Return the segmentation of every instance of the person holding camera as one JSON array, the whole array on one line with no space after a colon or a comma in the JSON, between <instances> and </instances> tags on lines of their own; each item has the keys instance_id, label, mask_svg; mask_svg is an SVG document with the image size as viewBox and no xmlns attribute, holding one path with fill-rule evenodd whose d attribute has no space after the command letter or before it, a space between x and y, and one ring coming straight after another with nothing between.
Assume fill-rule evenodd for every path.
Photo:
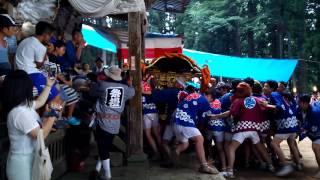
<instances>
[{"instance_id":1,"label":"person holding camera","mask_svg":"<svg viewBox=\"0 0 320 180\"><path fill-rule=\"evenodd\" d=\"M2 104L6 104L3 106L7 119L7 124L10 143L10 148L7 163L7 174L8 180L31 180L34 155L38 132L40 128L43 130L43 136L47 137L50 132L58 114L58 113L51 109L47 108L42 119L36 111L37 109L41 108L45 104L55 80L49 78L46 80L46 84L40 96L35 100L33 100L33 84L27 73L21 70L16 70L7 75L2 85Z\"/></svg>"}]
</instances>

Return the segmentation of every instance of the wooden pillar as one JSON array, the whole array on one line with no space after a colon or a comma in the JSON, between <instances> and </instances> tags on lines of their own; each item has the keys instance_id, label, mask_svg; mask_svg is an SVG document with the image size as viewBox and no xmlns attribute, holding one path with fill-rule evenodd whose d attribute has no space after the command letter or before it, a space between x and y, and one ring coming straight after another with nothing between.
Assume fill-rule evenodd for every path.
<instances>
[{"instance_id":1,"label":"wooden pillar","mask_svg":"<svg viewBox=\"0 0 320 180\"><path fill-rule=\"evenodd\" d=\"M129 48L130 70L130 76L133 81L133 86L135 87L136 93L132 100L130 102L130 110L128 124L128 154L129 158L128 161L130 161L130 158L137 159L136 157L143 155L143 133L142 118L141 85L141 79L142 81L140 65L142 37L140 12L132 12L128 14L128 21L129 27L128 25L129 37Z\"/></svg>"},{"instance_id":2,"label":"wooden pillar","mask_svg":"<svg viewBox=\"0 0 320 180\"><path fill-rule=\"evenodd\" d=\"M141 61L142 59L144 63L145 61L145 57L146 59L145 54L146 53L145 46L145 34L147 30L147 22L146 18L145 13L140 13L141 23Z\"/></svg>"}]
</instances>

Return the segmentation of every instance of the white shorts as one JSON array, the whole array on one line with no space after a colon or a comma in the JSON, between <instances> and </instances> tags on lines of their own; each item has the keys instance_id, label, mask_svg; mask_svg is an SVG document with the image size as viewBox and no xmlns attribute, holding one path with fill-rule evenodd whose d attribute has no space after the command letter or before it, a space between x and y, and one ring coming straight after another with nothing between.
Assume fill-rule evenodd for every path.
<instances>
[{"instance_id":1,"label":"white shorts","mask_svg":"<svg viewBox=\"0 0 320 180\"><path fill-rule=\"evenodd\" d=\"M214 141L219 142L223 142L224 140L224 132L222 131L214 131L206 130L206 136L207 140L212 140L214 137Z\"/></svg>"},{"instance_id":2,"label":"white shorts","mask_svg":"<svg viewBox=\"0 0 320 180\"><path fill-rule=\"evenodd\" d=\"M163 140L170 141L173 139L174 135L173 129L172 125L167 125L164 132L163 136Z\"/></svg>"},{"instance_id":3,"label":"white shorts","mask_svg":"<svg viewBox=\"0 0 320 180\"><path fill-rule=\"evenodd\" d=\"M144 125L143 123L144 127L142 128L146 129L149 129L153 127L155 127L159 125L158 114L154 113L152 114L147 114L143 115Z\"/></svg>"},{"instance_id":4,"label":"white shorts","mask_svg":"<svg viewBox=\"0 0 320 180\"><path fill-rule=\"evenodd\" d=\"M286 134L275 134L274 137L275 138L283 140L286 140L290 138L294 138L295 139L297 134L295 133L288 133Z\"/></svg>"},{"instance_id":5,"label":"white shorts","mask_svg":"<svg viewBox=\"0 0 320 180\"><path fill-rule=\"evenodd\" d=\"M174 128L174 134L178 141L184 143L188 142L189 139L197 136L202 136L201 132L196 128L194 127L187 127L179 125L176 125L175 123L173 130Z\"/></svg>"},{"instance_id":6,"label":"white shorts","mask_svg":"<svg viewBox=\"0 0 320 180\"><path fill-rule=\"evenodd\" d=\"M224 135L224 140L230 142L231 142L233 137L233 133L229 132L225 132Z\"/></svg>"},{"instance_id":7,"label":"white shorts","mask_svg":"<svg viewBox=\"0 0 320 180\"><path fill-rule=\"evenodd\" d=\"M319 139L312 141L313 145L314 144L320 145L320 139Z\"/></svg>"},{"instance_id":8,"label":"white shorts","mask_svg":"<svg viewBox=\"0 0 320 180\"><path fill-rule=\"evenodd\" d=\"M234 134L232 140L239 142L241 145L245 139L251 139L252 143L255 144L256 144L260 142L260 139L258 133L255 131L248 131L244 132L239 132Z\"/></svg>"}]
</instances>

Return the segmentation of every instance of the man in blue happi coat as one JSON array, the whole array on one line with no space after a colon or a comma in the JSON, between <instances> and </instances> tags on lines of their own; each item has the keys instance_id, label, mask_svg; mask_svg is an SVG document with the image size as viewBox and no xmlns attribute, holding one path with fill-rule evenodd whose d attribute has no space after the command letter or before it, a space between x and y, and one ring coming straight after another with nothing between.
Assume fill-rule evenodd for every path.
<instances>
[{"instance_id":1,"label":"man in blue happi coat","mask_svg":"<svg viewBox=\"0 0 320 180\"><path fill-rule=\"evenodd\" d=\"M310 104L311 97L308 95L304 95L299 98L299 112L300 116L298 116L299 120L301 121L302 127L306 133L308 137L312 140L312 149L315 155L317 162L317 163L319 167L320 165L320 105L314 104ZM320 168L318 167L318 172L313 176L314 178L319 179L320 179Z\"/></svg>"}]
</instances>

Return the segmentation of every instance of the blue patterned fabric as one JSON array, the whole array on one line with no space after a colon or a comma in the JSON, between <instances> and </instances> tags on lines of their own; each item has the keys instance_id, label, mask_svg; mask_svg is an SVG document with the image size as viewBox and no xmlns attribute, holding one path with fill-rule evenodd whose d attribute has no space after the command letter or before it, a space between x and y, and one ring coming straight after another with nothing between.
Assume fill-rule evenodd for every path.
<instances>
[{"instance_id":1,"label":"blue patterned fabric","mask_svg":"<svg viewBox=\"0 0 320 180\"><path fill-rule=\"evenodd\" d=\"M72 41L68 41L66 44L66 49L65 53L66 52L63 58L58 58L64 62L60 65L64 68L62 69L73 68L76 62L80 60L77 57L76 52L77 50L75 46Z\"/></svg>"},{"instance_id":2,"label":"blue patterned fabric","mask_svg":"<svg viewBox=\"0 0 320 180\"><path fill-rule=\"evenodd\" d=\"M143 112L144 116L146 114L152 114L157 113L157 110L156 105L153 100L151 95L143 95L142 98Z\"/></svg>"},{"instance_id":3,"label":"blue patterned fabric","mask_svg":"<svg viewBox=\"0 0 320 180\"><path fill-rule=\"evenodd\" d=\"M167 104L167 120L166 118L167 123L169 123L172 115L175 110L176 110L178 102L178 95L180 91L179 89L175 88L168 88L166 89L160 90L156 89L152 91L152 96L153 102L158 103L162 103Z\"/></svg>"},{"instance_id":4,"label":"blue patterned fabric","mask_svg":"<svg viewBox=\"0 0 320 180\"><path fill-rule=\"evenodd\" d=\"M298 130L298 121L296 117L297 110L297 106L295 102L291 102L290 104L287 104L280 93L273 93L272 96L273 101L274 101L278 111L276 119L277 131L276 133L279 134L296 133Z\"/></svg>"},{"instance_id":5,"label":"blue patterned fabric","mask_svg":"<svg viewBox=\"0 0 320 180\"><path fill-rule=\"evenodd\" d=\"M230 110L231 104L231 97L235 94L232 92L230 92L224 95L219 99L221 103L221 108L222 112L226 112L226 111Z\"/></svg>"},{"instance_id":6,"label":"blue patterned fabric","mask_svg":"<svg viewBox=\"0 0 320 180\"><path fill-rule=\"evenodd\" d=\"M277 109L280 109L283 102L283 98L281 94L278 92L273 92L272 91L271 96L269 96L270 99L270 103L274 105L276 105Z\"/></svg>"},{"instance_id":7,"label":"blue patterned fabric","mask_svg":"<svg viewBox=\"0 0 320 180\"><path fill-rule=\"evenodd\" d=\"M178 104L176 112L175 119L176 124L187 127L196 127L200 122L204 120L202 117L204 113L210 111L210 105L206 98L203 96L197 93L194 93L190 94L183 100Z\"/></svg>"},{"instance_id":8,"label":"blue patterned fabric","mask_svg":"<svg viewBox=\"0 0 320 180\"><path fill-rule=\"evenodd\" d=\"M208 118L207 125L207 129L211 131L224 131L225 127L225 124L223 119L217 119L213 120ZM216 100L210 103L210 108L211 106L210 113L213 114L220 114L221 112L221 103L217 98ZM204 115L206 114L205 112Z\"/></svg>"},{"instance_id":9,"label":"blue patterned fabric","mask_svg":"<svg viewBox=\"0 0 320 180\"><path fill-rule=\"evenodd\" d=\"M306 130L307 130L307 134L309 138L313 141L319 139L320 139L320 106L318 106L310 105L310 107L306 114L306 117L304 122L305 124L303 125Z\"/></svg>"},{"instance_id":10,"label":"blue patterned fabric","mask_svg":"<svg viewBox=\"0 0 320 180\"><path fill-rule=\"evenodd\" d=\"M221 103L221 111L224 112L229 111L232 103L231 101L231 97L235 94L232 92L230 92L224 95L219 99ZM224 118L225 126L224 128L226 132L231 132L232 127L234 126L233 124L233 120L230 118Z\"/></svg>"}]
</instances>

